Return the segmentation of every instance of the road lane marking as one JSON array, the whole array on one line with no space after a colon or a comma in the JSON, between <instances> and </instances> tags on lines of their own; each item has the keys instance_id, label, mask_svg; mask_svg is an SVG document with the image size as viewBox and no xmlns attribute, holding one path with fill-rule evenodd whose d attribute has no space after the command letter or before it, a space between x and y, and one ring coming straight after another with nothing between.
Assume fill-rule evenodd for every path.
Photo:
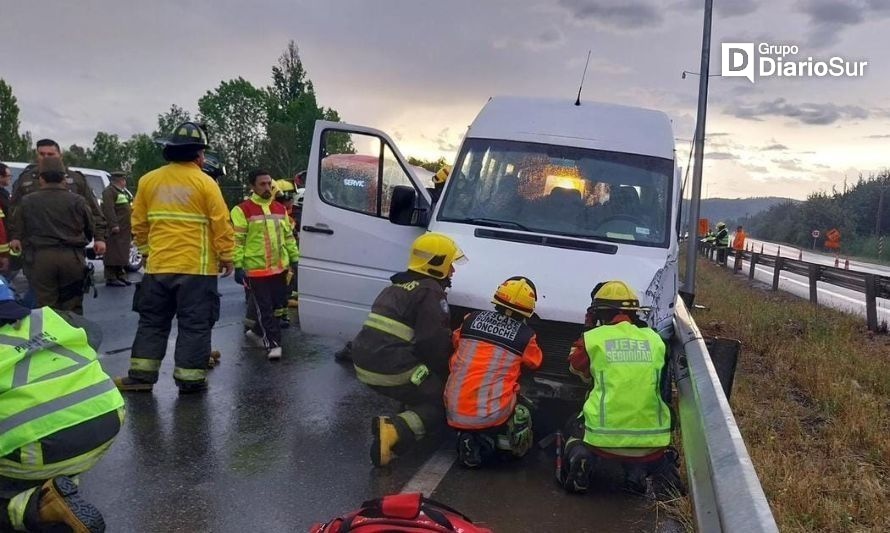
<instances>
[{"instance_id":1,"label":"road lane marking","mask_svg":"<svg viewBox=\"0 0 890 533\"><path fill-rule=\"evenodd\" d=\"M436 451L421 467L415 474L401 489L401 493L411 493L420 492L429 497L437 487L456 461L456 455L452 446L443 446Z\"/></svg>"},{"instance_id":2,"label":"road lane marking","mask_svg":"<svg viewBox=\"0 0 890 533\"><path fill-rule=\"evenodd\" d=\"M863 300L859 300L817 286L817 291L837 298L849 302L858 306L865 306L866 304ZM809 288L809 284L785 276L780 274L780 279L802 287ZM889 311L883 307L881 299L877 299L876 306L877 313L886 313ZM758 267L754 267L757 272L771 276L774 274L774 270L769 270ZM790 291L783 291L798 297L805 298ZM834 307L827 304L826 307ZM843 307L839 310L845 310ZM743 260L743 265L746 265Z\"/></svg>"}]
</instances>

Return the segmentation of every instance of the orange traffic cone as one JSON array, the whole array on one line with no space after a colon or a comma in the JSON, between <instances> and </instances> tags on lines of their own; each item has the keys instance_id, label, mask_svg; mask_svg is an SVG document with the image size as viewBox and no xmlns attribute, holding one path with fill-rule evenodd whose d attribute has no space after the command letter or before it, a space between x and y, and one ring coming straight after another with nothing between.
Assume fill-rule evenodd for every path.
<instances>
[{"instance_id":1,"label":"orange traffic cone","mask_svg":"<svg viewBox=\"0 0 890 533\"><path fill-rule=\"evenodd\" d=\"M847 270L849 270L849 259L845 259L845 263L844 268Z\"/></svg>"}]
</instances>

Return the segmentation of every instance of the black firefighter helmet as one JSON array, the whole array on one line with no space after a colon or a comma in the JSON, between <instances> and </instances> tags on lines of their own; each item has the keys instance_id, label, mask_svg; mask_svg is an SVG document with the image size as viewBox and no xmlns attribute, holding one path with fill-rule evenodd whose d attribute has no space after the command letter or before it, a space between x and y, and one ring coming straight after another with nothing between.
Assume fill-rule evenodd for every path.
<instances>
[{"instance_id":1,"label":"black firefighter helmet","mask_svg":"<svg viewBox=\"0 0 890 533\"><path fill-rule=\"evenodd\" d=\"M203 128L196 123L188 121L176 126L169 136L157 139L155 141L165 147L169 146L192 147L205 149L209 146L207 136Z\"/></svg>"}]
</instances>

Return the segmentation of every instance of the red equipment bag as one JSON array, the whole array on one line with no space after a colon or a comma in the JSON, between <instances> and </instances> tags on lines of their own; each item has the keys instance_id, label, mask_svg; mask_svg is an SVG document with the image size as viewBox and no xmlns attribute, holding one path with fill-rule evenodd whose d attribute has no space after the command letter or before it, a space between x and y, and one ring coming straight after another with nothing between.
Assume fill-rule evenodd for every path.
<instances>
[{"instance_id":1,"label":"red equipment bag","mask_svg":"<svg viewBox=\"0 0 890 533\"><path fill-rule=\"evenodd\" d=\"M420 493L408 493L388 496L364 502L359 510L350 513L343 517L336 518L326 523L313 525L310 529L310 533L377 533L390 532L423 533L433 532L444 533L452 532L471 533L492 533L491 530L474 525L469 518L445 505L426 498Z\"/></svg>"}]
</instances>

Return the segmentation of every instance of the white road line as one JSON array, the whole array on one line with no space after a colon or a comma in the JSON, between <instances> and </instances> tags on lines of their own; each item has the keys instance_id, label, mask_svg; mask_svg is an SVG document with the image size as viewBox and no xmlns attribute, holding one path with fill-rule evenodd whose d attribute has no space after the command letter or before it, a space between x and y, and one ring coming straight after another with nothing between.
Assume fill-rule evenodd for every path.
<instances>
[{"instance_id":1,"label":"white road line","mask_svg":"<svg viewBox=\"0 0 890 533\"><path fill-rule=\"evenodd\" d=\"M819 287L818 286L816 291L836 298L847 301L858 306L865 306L864 295L863 296L863 300L860 300ZM780 274L780 279L785 281L809 289L809 283L793 279ZM770 277L774 275L774 270L767 270L767 269L755 266L755 270L760 273L765 274ZM877 313L886 313L887 311L882 306L880 299L877 303ZM744 268L745 262L742 262ZM791 291L783 291L787 293Z\"/></svg>"},{"instance_id":2,"label":"white road line","mask_svg":"<svg viewBox=\"0 0 890 533\"><path fill-rule=\"evenodd\" d=\"M411 493L420 492L429 497L457 460L453 447L449 446L440 448L427 460L415 474L402 488L401 493Z\"/></svg>"}]
</instances>

